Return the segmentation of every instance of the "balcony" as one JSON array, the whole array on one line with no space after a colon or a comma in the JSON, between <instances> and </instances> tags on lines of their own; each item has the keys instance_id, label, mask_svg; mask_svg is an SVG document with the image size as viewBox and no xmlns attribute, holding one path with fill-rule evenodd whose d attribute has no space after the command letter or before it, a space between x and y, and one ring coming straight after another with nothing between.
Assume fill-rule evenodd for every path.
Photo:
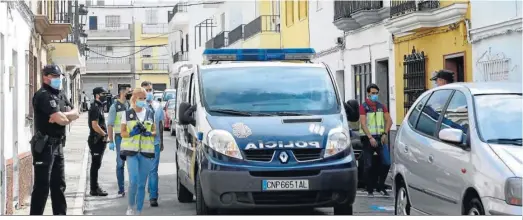
<instances>
[{"instance_id":1,"label":"balcony","mask_svg":"<svg viewBox=\"0 0 523 220\"><path fill-rule=\"evenodd\" d=\"M333 22L337 28L343 31L351 31L373 23L375 23L385 19L389 16L389 7L384 7L383 1L334 1L334 20Z\"/></svg>"},{"instance_id":2,"label":"balcony","mask_svg":"<svg viewBox=\"0 0 523 220\"><path fill-rule=\"evenodd\" d=\"M174 6L173 10L168 12L168 23L169 23L173 22L173 26L178 29L179 28L185 25L189 25L188 7L188 3L186 2L180 2L182 3L178 3Z\"/></svg>"},{"instance_id":3,"label":"balcony","mask_svg":"<svg viewBox=\"0 0 523 220\"><path fill-rule=\"evenodd\" d=\"M236 43L243 39L244 35L243 37L244 31L244 26L246 26L242 24L240 25L228 33L228 46L230 47Z\"/></svg>"},{"instance_id":4,"label":"balcony","mask_svg":"<svg viewBox=\"0 0 523 220\"><path fill-rule=\"evenodd\" d=\"M262 15L244 26L244 37L243 48L281 48L280 30L279 15Z\"/></svg>"},{"instance_id":5,"label":"balcony","mask_svg":"<svg viewBox=\"0 0 523 220\"><path fill-rule=\"evenodd\" d=\"M188 52L184 52L180 51L178 52L173 55L172 54L173 62L174 63L175 63L183 61L188 61L189 59Z\"/></svg>"},{"instance_id":6,"label":"balcony","mask_svg":"<svg viewBox=\"0 0 523 220\"><path fill-rule=\"evenodd\" d=\"M227 36L229 32L227 31L223 31L225 32L221 32L218 34L213 38L206 42L206 48L208 49L212 48L217 49L228 46L227 42L228 40L228 36Z\"/></svg>"},{"instance_id":7,"label":"balcony","mask_svg":"<svg viewBox=\"0 0 523 220\"><path fill-rule=\"evenodd\" d=\"M391 3L390 16L391 18L385 26L392 34L406 34L417 31L427 29L449 25L461 21L464 17L467 11L468 3L465 2L461 3L433 0L393 0Z\"/></svg>"},{"instance_id":8,"label":"balcony","mask_svg":"<svg viewBox=\"0 0 523 220\"><path fill-rule=\"evenodd\" d=\"M89 57L86 61L87 68L87 72L90 73L131 73L131 58L127 57L128 58L117 58L97 57Z\"/></svg>"},{"instance_id":9,"label":"balcony","mask_svg":"<svg viewBox=\"0 0 523 220\"><path fill-rule=\"evenodd\" d=\"M89 27L88 34L88 40L102 40L109 39L107 40L116 39L130 39L131 37L131 24L125 24L119 23L121 24L98 24L97 26L93 27Z\"/></svg>"},{"instance_id":10,"label":"balcony","mask_svg":"<svg viewBox=\"0 0 523 220\"><path fill-rule=\"evenodd\" d=\"M72 14L68 13L58 13L50 18L44 15L35 15L35 25L37 32L41 34L43 41L47 44L53 41L62 40L66 38L72 31L73 18Z\"/></svg>"},{"instance_id":11,"label":"balcony","mask_svg":"<svg viewBox=\"0 0 523 220\"><path fill-rule=\"evenodd\" d=\"M141 70L146 71L160 71L164 72L169 70L169 60L165 59L143 59L142 61L142 65Z\"/></svg>"},{"instance_id":12,"label":"balcony","mask_svg":"<svg viewBox=\"0 0 523 220\"><path fill-rule=\"evenodd\" d=\"M145 35L150 34L154 35L161 34L165 34L169 32L169 28L168 24L142 24L142 31L141 33Z\"/></svg>"}]
</instances>

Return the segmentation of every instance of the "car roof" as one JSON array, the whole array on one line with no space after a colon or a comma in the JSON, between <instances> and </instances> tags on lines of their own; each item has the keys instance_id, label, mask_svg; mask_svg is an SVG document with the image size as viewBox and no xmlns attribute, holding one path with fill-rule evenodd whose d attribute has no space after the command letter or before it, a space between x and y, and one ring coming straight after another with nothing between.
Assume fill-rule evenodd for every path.
<instances>
[{"instance_id":1,"label":"car roof","mask_svg":"<svg viewBox=\"0 0 523 220\"><path fill-rule=\"evenodd\" d=\"M164 92L174 92L177 90L175 89L168 89L164 90Z\"/></svg>"},{"instance_id":2,"label":"car roof","mask_svg":"<svg viewBox=\"0 0 523 220\"><path fill-rule=\"evenodd\" d=\"M302 63L282 62L234 62L230 63L216 64L209 65L205 65L201 66L201 69L210 69L227 68L248 67L319 67L317 68L325 67L323 64L319 63Z\"/></svg>"},{"instance_id":3,"label":"car roof","mask_svg":"<svg viewBox=\"0 0 523 220\"><path fill-rule=\"evenodd\" d=\"M468 89L472 95L496 94L522 94L522 83L504 82L472 82L470 83L453 83L445 85L446 86L437 87L437 89L443 89L448 88L446 89L464 88Z\"/></svg>"}]
</instances>

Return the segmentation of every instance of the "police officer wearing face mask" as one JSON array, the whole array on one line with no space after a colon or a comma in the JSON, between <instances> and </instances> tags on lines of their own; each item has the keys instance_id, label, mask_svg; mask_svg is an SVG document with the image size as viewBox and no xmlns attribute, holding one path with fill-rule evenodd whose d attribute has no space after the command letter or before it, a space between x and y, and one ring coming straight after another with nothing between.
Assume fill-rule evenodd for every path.
<instances>
[{"instance_id":1,"label":"police officer wearing face mask","mask_svg":"<svg viewBox=\"0 0 523 220\"><path fill-rule=\"evenodd\" d=\"M107 196L108 194L103 190L99 187L98 180L98 172L101 166L102 161L105 148L107 141L107 130L105 121L105 117L103 111L103 104L107 98L107 94L106 90L101 87L97 87L93 89L93 95L95 99L89 112L88 120L88 124L90 131L88 139L88 143L92 159L90 170L90 195L95 196Z\"/></svg>"},{"instance_id":2,"label":"police officer wearing face mask","mask_svg":"<svg viewBox=\"0 0 523 220\"><path fill-rule=\"evenodd\" d=\"M66 125L79 118L79 111L75 109L60 90L62 83L62 73L59 67L55 65L46 65L43 69L43 85L33 96L33 103L35 127L36 132L30 142L33 159L34 173L34 185L31 200L30 215L43 215L49 193L51 191L52 210L54 215L66 215L67 204L64 192L66 187L64 168L64 161L63 148L65 144Z\"/></svg>"},{"instance_id":3,"label":"police officer wearing face mask","mask_svg":"<svg viewBox=\"0 0 523 220\"><path fill-rule=\"evenodd\" d=\"M388 197L388 194L384 187L385 179L388 173L390 165L386 166L382 164L377 164L373 163L373 156L375 152L381 157L382 146L387 140L387 136L392 125L392 120L388 111L387 107L382 104L378 101L379 87L375 84L371 84L366 88L368 97L362 105L360 105L360 122L361 126L360 130L361 140L363 146L364 168L364 174L368 196L373 196L376 181L380 180L377 187L379 192ZM373 170L378 170L377 173L371 171Z\"/></svg>"}]
</instances>

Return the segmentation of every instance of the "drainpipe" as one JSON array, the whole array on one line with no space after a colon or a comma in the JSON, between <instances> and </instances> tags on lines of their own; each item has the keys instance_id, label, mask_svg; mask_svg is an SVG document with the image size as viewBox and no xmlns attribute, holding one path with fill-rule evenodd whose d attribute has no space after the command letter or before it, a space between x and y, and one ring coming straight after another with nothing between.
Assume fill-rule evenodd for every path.
<instances>
[{"instance_id":1,"label":"drainpipe","mask_svg":"<svg viewBox=\"0 0 523 220\"><path fill-rule=\"evenodd\" d=\"M4 125L4 105L2 104L0 107L0 215L4 215L5 211L6 203L5 204L6 196L6 188L7 188L5 183L6 179L5 174L5 169L4 146L4 130L5 132ZM4 77L5 67L0 62L0 103L3 103L5 99L4 88ZM4 39L3 34L1 39L0 37L0 50L0 54L4 54L5 48ZM3 15L7 18L7 12ZM3 59L3 56L0 58Z\"/></svg>"},{"instance_id":2,"label":"drainpipe","mask_svg":"<svg viewBox=\"0 0 523 220\"><path fill-rule=\"evenodd\" d=\"M464 22L466 26L466 38L468 42L468 43L472 43L472 41L470 35L470 21L469 19L465 19Z\"/></svg>"}]
</instances>

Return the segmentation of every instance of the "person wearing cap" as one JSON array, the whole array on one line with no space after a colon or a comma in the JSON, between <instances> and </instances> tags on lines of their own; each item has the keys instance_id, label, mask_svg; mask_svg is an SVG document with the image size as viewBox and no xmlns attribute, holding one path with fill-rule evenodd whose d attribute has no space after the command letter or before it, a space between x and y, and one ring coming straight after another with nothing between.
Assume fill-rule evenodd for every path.
<instances>
[{"instance_id":1,"label":"person wearing cap","mask_svg":"<svg viewBox=\"0 0 523 220\"><path fill-rule=\"evenodd\" d=\"M164 150L163 141L163 132L160 131L156 132L154 140L155 152L152 169L151 170L149 176L148 188L150 205L153 207L158 207L158 183L159 181L158 170L160 158L160 152ZM153 113L154 117L155 125L157 129L163 128L164 113L159 107L159 103L156 103L153 99L153 92L152 83L148 81L144 81L141 85L147 93L146 98L148 109Z\"/></svg>"},{"instance_id":2,"label":"person wearing cap","mask_svg":"<svg viewBox=\"0 0 523 220\"><path fill-rule=\"evenodd\" d=\"M120 148L122 139L121 134L121 117L130 107L129 101L132 95L132 93L130 85L126 85L119 88L119 96L117 100L112 104L109 110L108 127L108 135L109 149L112 150L116 149L116 172L118 188L118 194L125 197L124 180L125 180L124 173L125 157L120 154Z\"/></svg>"},{"instance_id":3,"label":"person wearing cap","mask_svg":"<svg viewBox=\"0 0 523 220\"><path fill-rule=\"evenodd\" d=\"M93 95L95 99L89 111L88 118L88 124L90 131L88 139L88 143L90 150L92 158L90 170L90 195L95 196L107 196L108 194L103 190L99 187L98 180L98 172L101 166L107 140L107 131L104 113L103 112L103 104L106 100L107 96L106 97L107 91L101 87L97 87L93 89Z\"/></svg>"},{"instance_id":4,"label":"person wearing cap","mask_svg":"<svg viewBox=\"0 0 523 220\"><path fill-rule=\"evenodd\" d=\"M454 72L447 70L442 69L442 70L437 71L434 76L434 77L431 78L431 81L436 81L437 86L442 86L454 82Z\"/></svg>"},{"instance_id":5,"label":"person wearing cap","mask_svg":"<svg viewBox=\"0 0 523 220\"><path fill-rule=\"evenodd\" d=\"M47 200L51 191L52 210L54 215L66 215L67 206L64 192L66 187L64 168L64 161L63 148L65 145L66 125L79 118L79 112L67 99L65 95L61 90L63 74L58 66L54 65L46 65L42 71L43 86L33 95L33 102L35 129L35 134L30 141L33 160L34 172L34 179L30 210L30 215L43 215Z\"/></svg>"}]
</instances>

